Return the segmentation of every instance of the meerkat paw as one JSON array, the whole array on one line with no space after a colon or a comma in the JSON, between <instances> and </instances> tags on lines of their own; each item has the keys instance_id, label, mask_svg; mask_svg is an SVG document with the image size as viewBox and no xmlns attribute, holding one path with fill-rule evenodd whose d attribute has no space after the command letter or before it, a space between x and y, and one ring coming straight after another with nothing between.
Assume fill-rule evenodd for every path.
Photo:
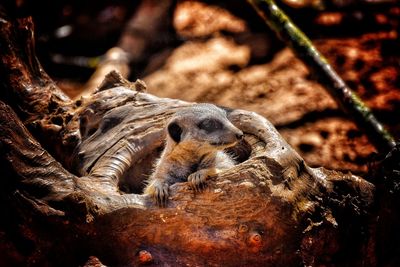
<instances>
[{"instance_id":1,"label":"meerkat paw","mask_svg":"<svg viewBox=\"0 0 400 267\"><path fill-rule=\"evenodd\" d=\"M188 181L191 187L194 191L199 192L204 188L205 184L206 181L209 176L209 174L208 170L200 170L193 173L188 176Z\"/></svg>"},{"instance_id":2,"label":"meerkat paw","mask_svg":"<svg viewBox=\"0 0 400 267\"><path fill-rule=\"evenodd\" d=\"M147 187L145 191L147 194L151 195L154 201L157 205L161 207L165 207L167 203L169 195L169 185L163 181L157 180L153 180Z\"/></svg>"}]
</instances>

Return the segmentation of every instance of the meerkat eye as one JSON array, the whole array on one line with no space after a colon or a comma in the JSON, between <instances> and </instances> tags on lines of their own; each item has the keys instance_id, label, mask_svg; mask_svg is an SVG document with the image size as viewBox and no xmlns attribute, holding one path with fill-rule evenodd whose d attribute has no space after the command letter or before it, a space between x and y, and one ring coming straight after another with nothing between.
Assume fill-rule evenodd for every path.
<instances>
[{"instance_id":1,"label":"meerkat eye","mask_svg":"<svg viewBox=\"0 0 400 267\"><path fill-rule=\"evenodd\" d=\"M208 132L211 132L222 129L223 126L221 122L217 120L210 119L206 119L202 121L198 124L198 126L199 128Z\"/></svg>"}]
</instances>

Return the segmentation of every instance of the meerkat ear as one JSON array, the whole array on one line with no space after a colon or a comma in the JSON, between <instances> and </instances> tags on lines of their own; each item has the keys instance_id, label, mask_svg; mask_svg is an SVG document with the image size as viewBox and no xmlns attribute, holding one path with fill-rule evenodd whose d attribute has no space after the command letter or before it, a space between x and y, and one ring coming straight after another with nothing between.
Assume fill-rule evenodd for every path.
<instances>
[{"instance_id":1,"label":"meerkat ear","mask_svg":"<svg viewBox=\"0 0 400 267\"><path fill-rule=\"evenodd\" d=\"M173 140L177 143L179 143L181 141L182 129L176 122L171 122L168 126L168 133Z\"/></svg>"}]
</instances>

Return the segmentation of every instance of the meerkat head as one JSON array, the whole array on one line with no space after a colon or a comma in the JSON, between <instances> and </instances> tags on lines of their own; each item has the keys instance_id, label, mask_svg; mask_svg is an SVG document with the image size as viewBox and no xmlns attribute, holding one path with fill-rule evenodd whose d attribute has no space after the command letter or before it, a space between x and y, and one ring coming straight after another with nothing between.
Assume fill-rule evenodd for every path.
<instances>
[{"instance_id":1,"label":"meerkat head","mask_svg":"<svg viewBox=\"0 0 400 267\"><path fill-rule=\"evenodd\" d=\"M172 117L167 126L167 134L171 140L176 143L196 143L208 146L212 149L229 147L235 145L243 136L243 132L234 126L228 119L225 111L212 104L197 104L183 109L179 111Z\"/></svg>"}]
</instances>

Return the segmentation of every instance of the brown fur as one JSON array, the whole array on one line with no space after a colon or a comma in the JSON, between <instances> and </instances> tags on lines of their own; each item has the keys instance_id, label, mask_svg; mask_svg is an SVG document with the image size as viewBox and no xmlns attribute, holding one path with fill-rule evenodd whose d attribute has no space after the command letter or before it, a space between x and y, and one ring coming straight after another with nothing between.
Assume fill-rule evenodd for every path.
<instances>
[{"instance_id":1,"label":"brown fur","mask_svg":"<svg viewBox=\"0 0 400 267\"><path fill-rule=\"evenodd\" d=\"M160 206L166 205L169 193L168 188L172 183L188 181L194 190L200 191L209 177L216 175L219 169L225 169L234 165L234 161L229 156L223 152L223 149L234 145L244 134L238 129L227 119L225 111L211 104L198 104L176 113L167 125L166 134L167 135L165 148L160 158L157 163L154 171L147 183L144 193L151 195ZM211 120L219 122L210 125L214 127L209 127L207 132L199 125L206 120ZM170 131L170 124L175 131Z\"/></svg>"}]
</instances>

